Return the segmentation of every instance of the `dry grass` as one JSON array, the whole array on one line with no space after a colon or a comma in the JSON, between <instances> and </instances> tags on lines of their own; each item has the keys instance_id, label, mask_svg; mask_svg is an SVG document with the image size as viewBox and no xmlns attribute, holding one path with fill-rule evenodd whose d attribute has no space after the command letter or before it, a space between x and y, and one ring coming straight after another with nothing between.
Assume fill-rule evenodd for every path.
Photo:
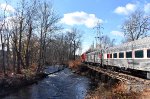
<instances>
[{"instance_id":1,"label":"dry grass","mask_svg":"<svg viewBox=\"0 0 150 99\"><path fill-rule=\"evenodd\" d=\"M87 95L86 99L150 99L150 89L145 89L145 90L141 92L127 91L128 88L127 88L126 84L120 82L120 83L117 84L112 87L113 88L108 89L105 84L100 84L98 88L91 92Z\"/></svg>"},{"instance_id":2,"label":"dry grass","mask_svg":"<svg viewBox=\"0 0 150 99\"><path fill-rule=\"evenodd\" d=\"M21 73L20 74L14 73L13 69L12 68L14 67L10 66L11 69L8 69L6 72L6 73L5 77L2 71L0 71L0 79L9 78L21 78L25 76L28 77L32 76L36 74L36 70L37 64L33 64L29 67L31 68L25 69L21 68Z\"/></svg>"},{"instance_id":3,"label":"dry grass","mask_svg":"<svg viewBox=\"0 0 150 99\"><path fill-rule=\"evenodd\" d=\"M131 90L129 90L128 85L126 83L120 82L119 83L115 85L112 89L112 96L113 98L124 99L140 99L141 94L137 92L135 92Z\"/></svg>"},{"instance_id":4,"label":"dry grass","mask_svg":"<svg viewBox=\"0 0 150 99\"><path fill-rule=\"evenodd\" d=\"M77 60L73 60L69 61L68 66L69 64L69 68L77 69L81 64L81 59L75 59Z\"/></svg>"},{"instance_id":5,"label":"dry grass","mask_svg":"<svg viewBox=\"0 0 150 99\"><path fill-rule=\"evenodd\" d=\"M141 99L150 99L150 87L149 89L145 89L141 94Z\"/></svg>"}]
</instances>

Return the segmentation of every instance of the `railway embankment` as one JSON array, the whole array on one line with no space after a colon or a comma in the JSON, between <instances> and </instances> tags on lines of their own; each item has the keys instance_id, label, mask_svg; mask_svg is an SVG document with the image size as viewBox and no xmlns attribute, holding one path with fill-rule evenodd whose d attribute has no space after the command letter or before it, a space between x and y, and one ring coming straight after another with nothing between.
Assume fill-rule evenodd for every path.
<instances>
[{"instance_id":1,"label":"railway embankment","mask_svg":"<svg viewBox=\"0 0 150 99\"><path fill-rule=\"evenodd\" d=\"M91 84L91 89L88 93L86 99L99 99L108 98L112 98L117 99L115 98L123 99L121 98L128 99L149 99L150 97L150 80L148 80L141 78L126 74L122 73L120 73L112 71L97 67L93 66L91 66L79 63L78 61L76 62L74 61L73 63L72 70L76 73L80 75L86 76L90 78L92 83Z\"/></svg>"},{"instance_id":2,"label":"railway embankment","mask_svg":"<svg viewBox=\"0 0 150 99\"><path fill-rule=\"evenodd\" d=\"M150 80L143 78L131 75L127 73L118 72L107 69L102 68L98 66L95 66L83 64L82 65L96 72L101 73L102 73L109 76L109 77L117 79L121 81L129 84L133 84L138 83L139 84L150 85Z\"/></svg>"}]
</instances>

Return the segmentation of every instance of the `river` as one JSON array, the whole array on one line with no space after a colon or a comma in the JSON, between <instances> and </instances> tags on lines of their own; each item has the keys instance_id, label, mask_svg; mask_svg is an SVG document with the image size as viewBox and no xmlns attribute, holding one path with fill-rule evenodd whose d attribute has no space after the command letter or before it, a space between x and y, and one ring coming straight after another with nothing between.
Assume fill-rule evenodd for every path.
<instances>
[{"instance_id":1,"label":"river","mask_svg":"<svg viewBox=\"0 0 150 99\"><path fill-rule=\"evenodd\" d=\"M72 72L70 69L66 68L65 69L59 72L52 74L49 75L49 76L35 84L28 86L25 87L18 90L16 90L8 95L2 98L5 99L84 99L89 89L90 80L87 78L83 76L78 75L73 73ZM50 73L56 71L58 69L60 69L59 66L49 66L45 71L45 72Z\"/></svg>"},{"instance_id":2,"label":"river","mask_svg":"<svg viewBox=\"0 0 150 99\"><path fill-rule=\"evenodd\" d=\"M92 71L84 72L86 76L82 76L74 73L68 68L62 69L62 66L49 66L46 70L45 68L45 72L49 74L47 77L42 80L38 81L39 82L16 90L10 91L10 92L7 96L3 97L0 97L0 99L85 99L86 96L86 99L112 99L110 98L117 99L127 98L132 99L150 99L149 92L148 90L142 89L145 90L145 91L138 93L136 90L140 88L141 85L129 85L112 78L100 73L96 74L98 73ZM62 70L58 72L55 72L59 70ZM136 89L135 91L133 90Z\"/></svg>"}]
</instances>

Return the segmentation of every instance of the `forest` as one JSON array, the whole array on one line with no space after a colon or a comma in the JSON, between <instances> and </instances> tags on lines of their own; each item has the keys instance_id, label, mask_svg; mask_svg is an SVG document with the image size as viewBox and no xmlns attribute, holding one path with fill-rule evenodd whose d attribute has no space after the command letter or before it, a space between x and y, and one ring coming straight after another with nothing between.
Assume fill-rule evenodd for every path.
<instances>
[{"instance_id":1,"label":"forest","mask_svg":"<svg viewBox=\"0 0 150 99\"><path fill-rule=\"evenodd\" d=\"M53 8L53 4L49 1L43 0L45 1L37 0L31 0L30 2L27 0L20 0L22 1L18 1L16 10L8 14L9 10L5 5L4 11L1 12L0 17L0 38L1 46L0 55L1 53L0 60L0 72L5 76L7 76L10 72L15 74L18 73L22 73L22 71L29 70L30 68L34 68L34 69L37 73L42 71L43 70L45 65L56 64L63 64L67 62L69 60L75 59L75 54L76 50L80 48L81 42L81 36L80 32L77 28L73 28L69 31L65 31L63 27L59 22L61 17L59 15Z\"/></svg>"}]
</instances>

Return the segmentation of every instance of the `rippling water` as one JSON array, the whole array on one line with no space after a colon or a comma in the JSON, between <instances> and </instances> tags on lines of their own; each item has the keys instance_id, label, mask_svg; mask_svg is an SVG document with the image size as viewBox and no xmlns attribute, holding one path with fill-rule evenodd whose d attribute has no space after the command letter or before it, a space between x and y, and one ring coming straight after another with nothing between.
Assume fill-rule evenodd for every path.
<instances>
[{"instance_id":1,"label":"rippling water","mask_svg":"<svg viewBox=\"0 0 150 99\"><path fill-rule=\"evenodd\" d=\"M20 89L20 90L14 92L3 98L4 99L84 99L84 98L86 95L88 88L89 90L89 86L90 80L88 78L74 74L75 73L72 73L70 69L67 68L62 71L54 74L49 75L49 76L41 81L38 82L38 84L34 84ZM58 69L58 66L54 67L50 66L50 67L46 69L46 72L50 73Z\"/></svg>"}]
</instances>

